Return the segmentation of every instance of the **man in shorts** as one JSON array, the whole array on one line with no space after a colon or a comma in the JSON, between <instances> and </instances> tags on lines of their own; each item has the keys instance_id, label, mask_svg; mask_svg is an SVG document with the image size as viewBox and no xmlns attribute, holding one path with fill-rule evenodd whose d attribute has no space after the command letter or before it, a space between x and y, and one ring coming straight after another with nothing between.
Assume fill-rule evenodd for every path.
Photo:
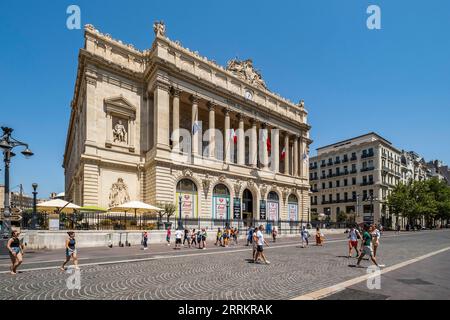
<instances>
[{"instance_id":1,"label":"man in shorts","mask_svg":"<svg viewBox=\"0 0 450 320\"><path fill-rule=\"evenodd\" d=\"M357 267L360 267L360 263L363 258L365 255L369 255L371 260L376 266L380 268L386 266L384 265L379 265L376 260L376 259L373 254L373 251L371 243L372 241L372 237L370 233L370 229L369 225L365 225L364 228L362 245L361 246L361 253L358 259L357 263Z\"/></svg>"},{"instance_id":2,"label":"man in shorts","mask_svg":"<svg viewBox=\"0 0 450 320\"><path fill-rule=\"evenodd\" d=\"M259 229L256 234L257 242L257 249L256 256L254 260L254 263L257 263L259 257L263 257L262 258L266 264L270 264L270 261L267 260L265 256L263 251L263 247L264 245L268 246L268 244L266 240L265 241L263 233L264 229L264 225L260 225Z\"/></svg>"},{"instance_id":3,"label":"man in shorts","mask_svg":"<svg viewBox=\"0 0 450 320\"><path fill-rule=\"evenodd\" d=\"M184 231L179 228L178 228L175 233L175 245L174 249L180 249L182 243L182 239L184 234Z\"/></svg>"},{"instance_id":4,"label":"man in shorts","mask_svg":"<svg viewBox=\"0 0 450 320\"><path fill-rule=\"evenodd\" d=\"M361 237L359 231L353 226L352 226L349 232L348 237L349 241L348 242L349 251L348 254L348 258L351 258L351 256L353 248L355 249L356 253L356 257L360 256L359 255L358 246L358 239L362 238Z\"/></svg>"}]
</instances>

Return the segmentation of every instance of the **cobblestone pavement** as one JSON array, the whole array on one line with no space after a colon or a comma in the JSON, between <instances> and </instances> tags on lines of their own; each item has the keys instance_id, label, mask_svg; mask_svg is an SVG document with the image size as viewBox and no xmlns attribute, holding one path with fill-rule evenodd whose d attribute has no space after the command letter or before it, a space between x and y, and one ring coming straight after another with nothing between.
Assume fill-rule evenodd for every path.
<instances>
[{"instance_id":1,"label":"cobblestone pavement","mask_svg":"<svg viewBox=\"0 0 450 320\"><path fill-rule=\"evenodd\" d=\"M27 271L14 276L4 273L0 274L0 299L166 299L223 299L227 300L236 299L288 299L338 283L365 274L367 270L349 267L357 261L346 258L347 244L345 238L341 236L341 240L329 240L323 248L313 246L303 249L296 244L285 242L269 248L265 251L272 264L268 265L248 263L252 250L244 247L233 249L223 248L186 254L153 256L151 260L120 263L84 265L81 269L81 289L67 289L66 282L69 275L55 268L42 270ZM450 242L450 230L422 232L385 236L381 239L379 261L389 266L446 247ZM370 265L368 261L364 261L363 265Z\"/></svg>"}]
</instances>

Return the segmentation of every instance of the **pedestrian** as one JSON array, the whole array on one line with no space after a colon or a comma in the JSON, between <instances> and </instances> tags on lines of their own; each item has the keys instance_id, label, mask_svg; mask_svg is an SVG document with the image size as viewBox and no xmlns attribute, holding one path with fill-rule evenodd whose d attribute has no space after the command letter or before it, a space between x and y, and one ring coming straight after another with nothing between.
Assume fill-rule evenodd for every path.
<instances>
[{"instance_id":1,"label":"pedestrian","mask_svg":"<svg viewBox=\"0 0 450 320\"><path fill-rule=\"evenodd\" d=\"M257 247L258 241L257 234L258 228L256 227L254 228L253 228L251 233L252 235L252 240L251 240L253 252L253 260L254 262L257 261L258 256L257 255Z\"/></svg>"},{"instance_id":2,"label":"pedestrian","mask_svg":"<svg viewBox=\"0 0 450 320\"><path fill-rule=\"evenodd\" d=\"M187 241L189 245L189 236L188 238L189 233L189 229L186 227L185 226L184 231L183 246L186 247L185 242L186 244L186 240Z\"/></svg>"},{"instance_id":3,"label":"pedestrian","mask_svg":"<svg viewBox=\"0 0 450 320\"><path fill-rule=\"evenodd\" d=\"M316 236L315 234L316 241L316 245L318 246L322 246L323 244L323 236L322 232L321 232L319 227L317 227L316 230Z\"/></svg>"},{"instance_id":4,"label":"pedestrian","mask_svg":"<svg viewBox=\"0 0 450 320\"><path fill-rule=\"evenodd\" d=\"M237 244L238 246L238 232L239 234L238 228L235 227L233 231L233 238L236 246Z\"/></svg>"},{"instance_id":5,"label":"pedestrian","mask_svg":"<svg viewBox=\"0 0 450 320\"><path fill-rule=\"evenodd\" d=\"M197 233L197 237L198 247L200 249L202 249L202 231L200 228Z\"/></svg>"},{"instance_id":6,"label":"pedestrian","mask_svg":"<svg viewBox=\"0 0 450 320\"><path fill-rule=\"evenodd\" d=\"M206 245L207 233L205 228L202 228L201 239L203 245L202 249L204 250L206 249Z\"/></svg>"},{"instance_id":7,"label":"pedestrian","mask_svg":"<svg viewBox=\"0 0 450 320\"><path fill-rule=\"evenodd\" d=\"M7 249L8 249L11 261L10 274L12 275L16 275L17 273L17 268L22 264L23 260L23 246L20 242L19 237L20 233L17 231L12 231L12 234L10 239L8 240L7 245Z\"/></svg>"},{"instance_id":8,"label":"pedestrian","mask_svg":"<svg viewBox=\"0 0 450 320\"><path fill-rule=\"evenodd\" d=\"M170 246L171 232L171 227L169 226L167 230L166 237L167 245Z\"/></svg>"},{"instance_id":9,"label":"pedestrian","mask_svg":"<svg viewBox=\"0 0 450 320\"><path fill-rule=\"evenodd\" d=\"M308 246L309 244L309 240L308 240L310 236L309 232L306 228L306 226L302 226L301 232L302 248L304 248ZM306 243L306 246L303 244Z\"/></svg>"},{"instance_id":10,"label":"pedestrian","mask_svg":"<svg viewBox=\"0 0 450 320\"><path fill-rule=\"evenodd\" d=\"M66 259L62 265L61 268L62 271L66 270L65 269L65 265L72 259L75 269L79 269L78 264L77 252L76 247L75 232L71 231L67 232L68 236L65 243L66 253Z\"/></svg>"},{"instance_id":11,"label":"pedestrian","mask_svg":"<svg viewBox=\"0 0 450 320\"><path fill-rule=\"evenodd\" d=\"M191 235L191 245L194 246L194 249L197 245L197 234L195 229L193 229Z\"/></svg>"},{"instance_id":12,"label":"pedestrian","mask_svg":"<svg viewBox=\"0 0 450 320\"><path fill-rule=\"evenodd\" d=\"M192 231L189 227L188 229L187 240L188 244L188 248L191 248L192 232Z\"/></svg>"},{"instance_id":13,"label":"pedestrian","mask_svg":"<svg viewBox=\"0 0 450 320\"><path fill-rule=\"evenodd\" d=\"M247 231L247 242L246 246L249 246L249 244L252 244L253 238L253 234L254 228L250 225Z\"/></svg>"},{"instance_id":14,"label":"pedestrian","mask_svg":"<svg viewBox=\"0 0 450 320\"><path fill-rule=\"evenodd\" d=\"M397 223L396 228L396 233L399 234L400 232L400 224Z\"/></svg>"},{"instance_id":15,"label":"pedestrian","mask_svg":"<svg viewBox=\"0 0 450 320\"><path fill-rule=\"evenodd\" d=\"M372 229L371 234L372 238L373 252L374 257L376 257L377 253L377 250L379 246L379 240L381 236L381 234L379 230L377 229L375 225L372 225Z\"/></svg>"},{"instance_id":16,"label":"pedestrian","mask_svg":"<svg viewBox=\"0 0 450 320\"><path fill-rule=\"evenodd\" d=\"M264 250L263 247L264 245L268 246L268 244L266 240L265 241L263 233L264 229L264 225L260 225L259 229L256 234L257 239L257 247L256 258L254 259L254 263L258 263L258 258L261 257L263 257L262 258L266 264L270 264L270 261L267 260L263 251Z\"/></svg>"},{"instance_id":17,"label":"pedestrian","mask_svg":"<svg viewBox=\"0 0 450 320\"><path fill-rule=\"evenodd\" d=\"M216 247L219 243L221 247L222 245L222 232L220 226L217 231L216 238L215 246L216 244Z\"/></svg>"},{"instance_id":18,"label":"pedestrian","mask_svg":"<svg viewBox=\"0 0 450 320\"><path fill-rule=\"evenodd\" d=\"M365 225L364 227L364 231L363 236L362 235L363 241L361 247L361 253L358 259L357 263L357 267L360 267L360 263L363 258L365 255L369 255L373 263L378 267L384 267L384 265L379 265L376 260L376 259L373 254L373 251L371 243L372 241L372 237L370 233L370 229L369 225Z\"/></svg>"},{"instance_id":19,"label":"pedestrian","mask_svg":"<svg viewBox=\"0 0 450 320\"><path fill-rule=\"evenodd\" d=\"M351 258L351 256L353 248L355 249L356 253L356 257L360 256L359 255L358 246L358 239L362 238L361 237L359 231L353 226L352 226L349 232L348 237L349 241L348 242L348 250L349 248L348 254L348 258Z\"/></svg>"},{"instance_id":20,"label":"pedestrian","mask_svg":"<svg viewBox=\"0 0 450 320\"><path fill-rule=\"evenodd\" d=\"M182 240L184 232L181 228L177 228L176 232L175 233L175 245L174 249L181 249Z\"/></svg>"},{"instance_id":21,"label":"pedestrian","mask_svg":"<svg viewBox=\"0 0 450 320\"><path fill-rule=\"evenodd\" d=\"M276 242L277 235L278 233L277 226L274 226L272 232L273 243L274 242Z\"/></svg>"},{"instance_id":22,"label":"pedestrian","mask_svg":"<svg viewBox=\"0 0 450 320\"><path fill-rule=\"evenodd\" d=\"M147 245L148 239L148 235L147 231L144 231L143 234L142 245L143 243L143 250L147 250L148 249Z\"/></svg>"}]
</instances>

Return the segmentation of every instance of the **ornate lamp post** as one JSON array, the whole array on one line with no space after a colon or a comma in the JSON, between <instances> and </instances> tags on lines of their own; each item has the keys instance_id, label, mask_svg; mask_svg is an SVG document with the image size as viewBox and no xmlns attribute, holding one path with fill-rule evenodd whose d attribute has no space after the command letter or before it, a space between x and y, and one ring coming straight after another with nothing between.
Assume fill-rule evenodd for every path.
<instances>
[{"instance_id":1,"label":"ornate lamp post","mask_svg":"<svg viewBox=\"0 0 450 320\"><path fill-rule=\"evenodd\" d=\"M183 228L182 217L182 197L183 196L179 195L179 215L178 228L181 229Z\"/></svg>"},{"instance_id":2,"label":"ornate lamp post","mask_svg":"<svg viewBox=\"0 0 450 320\"><path fill-rule=\"evenodd\" d=\"M4 211L3 226L1 232L1 238L0 251L6 247L6 243L11 234L11 224L10 217L11 219L10 196L10 178L9 173L11 158L16 155L12 151L15 147L22 146L26 148L21 153L27 158L33 155L33 152L29 149L27 144L16 139L11 136L13 129L6 127L1 127L3 134L0 139L0 148L3 150L5 167L5 182Z\"/></svg>"},{"instance_id":3,"label":"ornate lamp post","mask_svg":"<svg viewBox=\"0 0 450 320\"><path fill-rule=\"evenodd\" d=\"M35 190L37 190L38 184L37 183L33 183L32 186L33 190L32 195L33 193L33 206L32 225L32 229L37 229L37 193L39 193Z\"/></svg>"}]
</instances>

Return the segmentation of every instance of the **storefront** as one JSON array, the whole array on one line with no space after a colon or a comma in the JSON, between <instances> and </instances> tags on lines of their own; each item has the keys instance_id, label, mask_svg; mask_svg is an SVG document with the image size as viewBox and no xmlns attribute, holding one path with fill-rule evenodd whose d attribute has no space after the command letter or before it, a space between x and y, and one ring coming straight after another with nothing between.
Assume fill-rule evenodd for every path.
<instances>
[{"instance_id":1,"label":"storefront","mask_svg":"<svg viewBox=\"0 0 450 320\"><path fill-rule=\"evenodd\" d=\"M219 184L214 187L213 192L213 198L212 215L213 219L230 220L230 193L227 187L223 184Z\"/></svg>"},{"instance_id":2,"label":"storefront","mask_svg":"<svg viewBox=\"0 0 450 320\"><path fill-rule=\"evenodd\" d=\"M179 216L180 212L181 207L181 217L185 219L196 219L198 216L198 194L196 185L191 180L187 179L183 179L178 182L176 190L177 204L176 215Z\"/></svg>"},{"instance_id":3,"label":"storefront","mask_svg":"<svg viewBox=\"0 0 450 320\"><path fill-rule=\"evenodd\" d=\"M288 197L288 220L291 221L298 221L298 200L296 196L292 194Z\"/></svg>"},{"instance_id":4,"label":"storefront","mask_svg":"<svg viewBox=\"0 0 450 320\"><path fill-rule=\"evenodd\" d=\"M272 191L268 194L267 201L267 214L268 214L267 218L268 220L273 222L277 222L279 218L279 198L277 193Z\"/></svg>"}]
</instances>

